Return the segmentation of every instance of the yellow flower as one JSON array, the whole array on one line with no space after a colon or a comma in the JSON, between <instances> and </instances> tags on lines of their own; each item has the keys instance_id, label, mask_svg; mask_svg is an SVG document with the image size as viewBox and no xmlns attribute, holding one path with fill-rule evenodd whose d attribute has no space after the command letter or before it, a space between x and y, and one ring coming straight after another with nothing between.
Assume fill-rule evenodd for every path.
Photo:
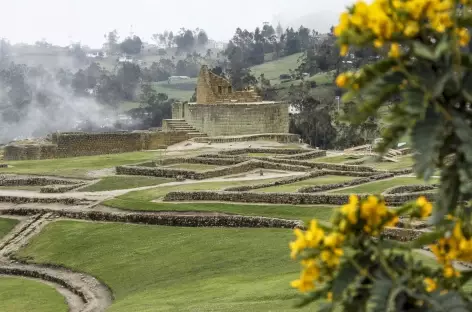
<instances>
[{"instance_id":1,"label":"yellow flower","mask_svg":"<svg viewBox=\"0 0 472 312\"><path fill-rule=\"evenodd\" d=\"M424 281L425 286L426 284L426 291L428 292L432 292L437 289L437 284L433 279L429 278L425 278Z\"/></svg>"},{"instance_id":2,"label":"yellow flower","mask_svg":"<svg viewBox=\"0 0 472 312\"><path fill-rule=\"evenodd\" d=\"M364 231L368 233L375 234L379 234L375 231L382 221L382 218L386 216L388 212L384 202L379 200L376 196L369 195L367 199L361 205L361 218L365 220L366 224L364 227Z\"/></svg>"},{"instance_id":3,"label":"yellow flower","mask_svg":"<svg viewBox=\"0 0 472 312\"><path fill-rule=\"evenodd\" d=\"M444 269L443 273L446 278L459 277L460 277L460 272L456 271L452 266L453 265L448 265L444 267Z\"/></svg>"},{"instance_id":4,"label":"yellow flower","mask_svg":"<svg viewBox=\"0 0 472 312\"><path fill-rule=\"evenodd\" d=\"M467 46L470 40L470 36L469 32L467 28L461 28L457 30L457 33L460 46L465 47L463 46Z\"/></svg>"},{"instance_id":5,"label":"yellow flower","mask_svg":"<svg viewBox=\"0 0 472 312\"><path fill-rule=\"evenodd\" d=\"M340 255L341 257L343 253L342 249L336 249L335 252L333 252L329 250L325 250L321 252L320 257L321 255L321 260L329 267L335 267L339 265L340 261Z\"/></svg>"},{"instance_id":6,"label":"yellow flower","mask_svg":"<svg viewBox=\"0 0 472 312\"><path fill-rule=\"evenodd\" d=\"M295 229L294 232L297 237L297 239L289 244L291 251L291 259L295 259L298 254L304 249L308 246L306 242L304 233L299 229Z\"/></svg>"},{"instance_id":7,"label":"yellow flower","mask_svg":"<svg viewBox=\"0 0 472 312\"><path fill-rule=\"evenodd\" d=\"M400 47L398 44L394 43L391 46L389 54L390 57L397 58L399 57L401 52Z\"/></svg>"},{"instance_id":8,"label":"yellow flower","mask_svg":"<svg viewBox=\"0 0 472 312\"><path fill-rule=\"evenodd\" d=\"M336 248L340 246L344 241L345 237L343 234L335 232L332 233L324 237L324 246L330 248Z\"/></svg>"},{"instance_id":9,"label":"yellow flower","mask_svg":"<svg viewBox=\"0 0 472 312\"><path fill-rule=\"evenodd\" d=\"M431 215L432 209L432 204L423 196L421 196L417 199L416 204L419 208L420 212L420 216L423 218L425 218Z\"/></svg>"},{"instance_id":10,"label":"yellow flower","mask_svg":"<svg viewBox=\"0 0 472 312\"><path fill-rule=\"evenodd\" d=\"M359 199L357 195L350 195L349 199L349 203L343 206L342 205L341 211L347 218L350 223L355 225L358 221L357 213L358 209L357 207L359 202Z\"/></svg>"},{"instance_id":11,"label":"yellow flower","mask_svg":"<svg viewBox=\"0 0 472 312\"><path fill-rule=\"evenodd\" d=\"M305 266L304 271L301 272L300 279L291 282L292 287L297 289L302 292L306 292L315 289L315 281L319 279L320 275L319 269L314 260L308 260L301 263Z\"/></svg>"},{"instance_id":12,"label":"yellow flower","mask_svg":"<svg viewBox=\"0 0 472 312\"><path fill-rule=\"evenodd\" d=\"M380 40L378 39L374 41L374 47L379 48L381 48L383 45L384 44L382 40Z\"/></svg>"},{"instance_id":13,"label":"yellow flower","mask_svg":"<svg viewBox=\"0 0 472 312\"><path fill-rule=\"evenodd\" d=\"M305 239L307 248L308 247L315 248L319 246L324 237L324 231L320 228L319 228L315 219L310 222L310 226L308 230L305 234Z\"/></svg>"},{"instance_id":14,"label":"yellow flower","mask_svg":"<svg viewBox=\"0 0 472 312\"><path fill-rule=\"evenodd\" d=\"M404 35L408 37L412 37L417 35L419 31L419 24L415 21L408 21L403 31Z\"/></svg>"},{"instance_id":15,"label":"yellow flower","mask_svg":"<svg viewBox=\"0 0 472 312\"><path fill-rule=\"evenodd\" d=\"M327 297L327 301L332 302L333 298L333 296L332 292L328 292Z\"/></svg>"},{"instance_id":16,"label":"yellow flower","mask_svg":"<svg viewBox=\"0 0 472 312\"><path fill-rule=\"evenodd\" d=\"M344 44L342 45L341 46L340 51L340 55L343 56L347 55L349 47L349 46Z\"/></svg>"},{"instance_id":17,"label":"yellow flower","mask_svg":"<svg viewBox=\"0 0 472 312\"><path fill-rule=\"evenodd\" d=\"M341 73L336 79L336 85L341 88L344 88L346 85L348 81L348 77L345 73Z\"/></svg>"}]
</instances>

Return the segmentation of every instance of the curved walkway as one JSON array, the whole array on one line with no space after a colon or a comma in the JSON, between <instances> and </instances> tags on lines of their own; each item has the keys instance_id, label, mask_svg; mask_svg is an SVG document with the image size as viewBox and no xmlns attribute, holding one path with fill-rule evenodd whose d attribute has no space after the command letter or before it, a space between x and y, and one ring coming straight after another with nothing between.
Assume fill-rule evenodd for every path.
<instances>
[{"instance_id":1,"label":"curved walkway","mask_svg":"<svg viewBox=\"0 0 472 312\"><path fill-rule=\"evenodd\" d=\"M13 252L17 251L22 247L46 225L54 219L52 213L36 214L21 222L6 236L0 242L0 275L17 276L31 278L42 282L55 288L65 299L71 312L98 312L105 311L107 307L111 304L113 299L111 291L103 284L93 277L83 273L79 273L57 267L48 267L25 263L18 263L8 258Z\"/></svg>"}]
</instances>

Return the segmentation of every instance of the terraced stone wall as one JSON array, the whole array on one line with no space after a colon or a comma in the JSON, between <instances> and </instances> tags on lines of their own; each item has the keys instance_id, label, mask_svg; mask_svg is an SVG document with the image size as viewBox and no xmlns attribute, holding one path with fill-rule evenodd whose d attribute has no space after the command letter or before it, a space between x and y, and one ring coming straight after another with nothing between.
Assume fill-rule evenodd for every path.
<instances>
[{"instance_id":1,"label":"terraced stone wall","mask_svg":"<svg viewBox=\"0 0 472 312\"><path fill-rule=\"evenodd\" d=\"M195 128L200 132L205 133L209 136L222 136L277 133L289 133L289 120L288 103L264 102L259 103L217 104L183 104L179 103L173 106L173 119L184 119L187 123Z\"/></svg>"}]
</instances>

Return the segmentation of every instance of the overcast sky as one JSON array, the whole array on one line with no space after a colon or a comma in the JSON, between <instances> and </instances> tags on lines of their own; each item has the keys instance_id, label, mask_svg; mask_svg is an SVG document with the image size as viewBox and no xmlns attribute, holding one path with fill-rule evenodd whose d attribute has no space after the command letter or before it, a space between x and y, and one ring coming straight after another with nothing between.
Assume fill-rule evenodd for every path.
<instances>
[{"instance_id":1,"label":"overcast sky","mask_svg":"<svg viewBox=\"0 0 472 312\"><path fill-rule=\"evenodd\" d=\"M100 47L104 40L104 34L116 28L122 38L133 32L141 37L145 41L149 41L152 34L166 30L176 31L182 27L193 29L197 27L204 28L212 39L225 41L231 38L237 26L252 30L264 22L275 23L280 20L284 24L295 23L299 19L314 25L304 25L308 27L330 27L326 24L337 22L332 21L345 6L355 1L351 0L237 0L233 1L217 0L134 0L130 1L116 0L0 0L2 16L0 20L0 36L9 39L12 43L23 42L32 43L43 38L55 44L64 45L79 41L93 47Z\"/></svg>"}]
</instances>

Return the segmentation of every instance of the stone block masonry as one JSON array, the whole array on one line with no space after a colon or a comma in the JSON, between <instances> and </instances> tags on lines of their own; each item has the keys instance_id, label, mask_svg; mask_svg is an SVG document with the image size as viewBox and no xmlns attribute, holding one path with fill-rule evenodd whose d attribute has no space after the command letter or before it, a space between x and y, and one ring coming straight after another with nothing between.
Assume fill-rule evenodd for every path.
<instances>
[{"instance_id":1,"label":"stone block masonry","mask_svg":"<svg viewBox=\"0 0 472 312\"><path fill-rule=\"evenodd\" d=\"M201 104L175 103L173 109L173 119L183 119L197 130L210 136L220 136L243 135L256 134L285 133L289 133L289 104L276 102L259 102L257 103L234 103L212 104Z\"/></svg>"},{"instance_id":2,"label":"stone block masonry","mask_svg":"<svg viewBox=\"0 0 472 312\"><path fill-rule=\"evenodd\" d=\"M34 160L99 155L160 149L189 139L187 132L162 132L140 131L138 132L120 132L98 133L73 132L65 133L54 133L52 136L52 144L22 145L7 145L4 150L4 159L8 161L23 160Z\"/></svg>"}]
</instances>

